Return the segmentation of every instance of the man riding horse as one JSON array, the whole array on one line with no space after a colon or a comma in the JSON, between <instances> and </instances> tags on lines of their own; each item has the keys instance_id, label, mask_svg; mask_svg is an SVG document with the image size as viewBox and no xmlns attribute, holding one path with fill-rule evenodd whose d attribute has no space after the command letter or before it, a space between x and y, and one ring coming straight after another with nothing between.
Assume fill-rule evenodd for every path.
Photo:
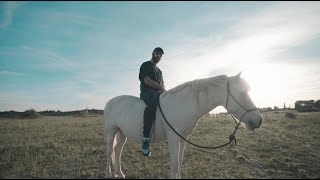
<instances>
[{"instance_id":1,"label":"man riding horse","mask_svg":"<svg viewBox=\"0 0 320 180\"><path fill-rule=\"evenodd\" d=\"M143 142L142 146L141 151L144 156L149 156L151 152L149 147L150 141L150 130L155 119L156 108L158 103L158 96L162 93L166 91L164 85L162 74L162 72L156 65L161 59L164 52L159 46L153 50L151 60L145 62L141 65L139 74L140 86L140 98L145 102L147 106L144 111Z\"/></svg>"}]
</instances>

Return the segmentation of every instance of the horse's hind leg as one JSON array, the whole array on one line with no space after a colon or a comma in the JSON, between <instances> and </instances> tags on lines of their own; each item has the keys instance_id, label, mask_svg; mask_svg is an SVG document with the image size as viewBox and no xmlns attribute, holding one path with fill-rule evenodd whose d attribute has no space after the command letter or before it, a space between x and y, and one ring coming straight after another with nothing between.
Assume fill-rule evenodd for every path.
<instances>
[{"instance_id":1,"label":"horse's hind leg","mask_svg":"<svg viewBox=\"0 0 320 180\"><path fill-rule=\"evenodd\" d=\"M121 155L123 147L126 142L127 138L126 137L119 128L116 135L116 143L114 147L115 155L115 177L121 178L125 178L125 175L123 173L121 169Z\"/></svg>"},{"instance_id":2,"label":"horse's hind leg","mask_svg":"<svg viewBox=\"0 0 320 180\"><path fill-rule=\"evenodd\" d=\"M113 128L109 128L106 132L107 136L106 140L107 144L107 166L105 174L106 179L107 178L112 178L112 170L114 170L115 160L114 148L113 143L114 145L114 140L116 133L117 129Z\"/></svg>"}]
</instances>

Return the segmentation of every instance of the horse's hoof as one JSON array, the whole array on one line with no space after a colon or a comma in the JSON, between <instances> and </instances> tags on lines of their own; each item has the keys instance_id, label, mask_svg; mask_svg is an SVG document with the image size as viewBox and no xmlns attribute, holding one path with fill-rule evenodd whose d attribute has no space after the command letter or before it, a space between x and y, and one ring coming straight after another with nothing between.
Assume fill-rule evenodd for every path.
<instances>
[{"instance_id":1,"label":"horse's hoof","mask_svg":"<svg viewBox=\"0 0 320 180\"><path fill-rule=\"evenodd\" d=\"M106 172L105 174L105 178L108 179L109 179L113 178L112 173Z\"/></svg>"},{"instance_id":2,"label":"horse's hoof","mask_svg":"<svg viewBox=\"0 0 320 180\"><path fill-rule=\"evenodd\" d=\"M122 174L116 175L115 174L115 178L120 179L125 179L125 175L121 173Z\"/></svg>"}]
</instances>

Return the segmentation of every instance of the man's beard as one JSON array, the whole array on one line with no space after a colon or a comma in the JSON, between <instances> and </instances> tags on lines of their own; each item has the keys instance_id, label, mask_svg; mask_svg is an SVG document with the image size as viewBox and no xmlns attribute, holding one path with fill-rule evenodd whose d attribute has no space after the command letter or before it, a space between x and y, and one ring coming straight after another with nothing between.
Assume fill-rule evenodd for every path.
<instances>
[{"instance_id":1,"label":"man's beard","mask_svg":"<svg viewBox=\"0 0 320 180\"><path fill-rule=\"evenodd\" d=\"M160 58L152 57L154 58L152 58L154 63L158 63L160 60Z\"/></svg>"}]
</instances>

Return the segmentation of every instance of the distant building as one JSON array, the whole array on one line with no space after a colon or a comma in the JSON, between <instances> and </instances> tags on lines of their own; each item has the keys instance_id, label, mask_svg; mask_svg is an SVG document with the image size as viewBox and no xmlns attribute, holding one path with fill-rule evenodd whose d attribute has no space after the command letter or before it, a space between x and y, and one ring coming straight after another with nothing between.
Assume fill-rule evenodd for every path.
<instances>
[{"instance_id":1,"label":"distant building","mask_svg":"<svg viewBox=\"0 0 320 180\"><path fill-rule=\"evenodd\" d=\"M296 101L295 104L295 109L300 112L305 112L320 111L318 110L320 109L316 108L316 104L314 102L316 101L312 100L298 100L300 101Z\"/></svg>"},{"instance_id":2,"label":"distant building","mask_svg":"<svg viewBox=\"0 0 320 180\"><path fill-rule=\"evenodd\" d=\"M84 116L87 117L88 115L88 108L83 110L82 110L78 113L80 113L80 116Z\"/></svg>"}]
</instances>

